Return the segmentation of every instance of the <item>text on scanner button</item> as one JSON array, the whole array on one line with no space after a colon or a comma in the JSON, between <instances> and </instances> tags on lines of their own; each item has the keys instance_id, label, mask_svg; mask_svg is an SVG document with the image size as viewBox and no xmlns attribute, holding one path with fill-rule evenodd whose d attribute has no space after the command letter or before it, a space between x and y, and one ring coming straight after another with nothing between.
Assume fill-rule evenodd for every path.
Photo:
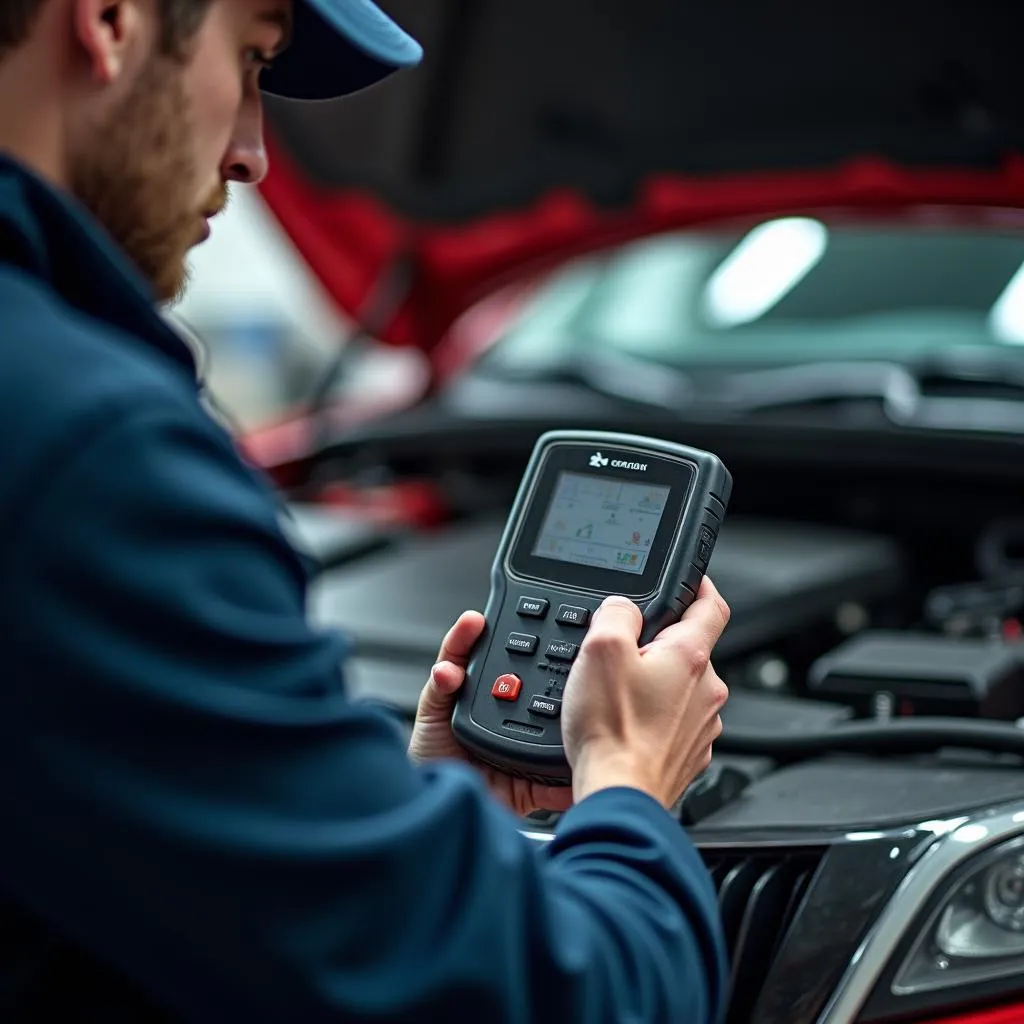
<instances>
[{"instance_id":1,"label":"text on scanner button","mask_svg":"<svg viewBox=\"0 0 1024 1024\"><path fill-rule=\"evenodd\" d=\"M546 656L550 659L562 661L572 661L575 657L578 651L578 645L566 641L558 640L553 640L548 645L546 652Z\"/></svg>"},{"instance_id":2,"label":"text on scanner button","mask_svg":"<svg viewBox=\"0 0 1024 1024\"><path fill-rule=\"evenodd\" d=\"M524 654L533 654L536 650L538 642L538 637L528 634L513 632L507 638L505 648L510 652Z\"/></svg>"},{"instance_id":3,"label":"text on scanner button","mask_svg":"<svg viewBox=\"0 0 1024 1024\"><path fill-rule=\"evenodd\" d=\"M539 618L543 618L547 612L550 603L545 599L524 596L519 598L517 606L517 614L524 617Z\"/></svg>"},{"instance_id":4,"label":"text on scanner button","mask_svg":"<svg viewBox=\"0 0 1024 1024\"><path fill-rule=\"evenodd\" d=\"M587 608L565 604L559 607L556 617L556 623L581 627L586 626L589 620L590 613Z\"/></svg>"},{"instance_id":5,"label":"text on scanner button","mask_svg":"<svg viewBox=\"0 0 1024 1024\"><path fill-rule=\"evenodd\" d=\"M535 714L551 718L557 718L560 713L561 702L559 699L543 696L536 695L531 698L528 707L528 711Z\"/></svg>"}]
</instances>

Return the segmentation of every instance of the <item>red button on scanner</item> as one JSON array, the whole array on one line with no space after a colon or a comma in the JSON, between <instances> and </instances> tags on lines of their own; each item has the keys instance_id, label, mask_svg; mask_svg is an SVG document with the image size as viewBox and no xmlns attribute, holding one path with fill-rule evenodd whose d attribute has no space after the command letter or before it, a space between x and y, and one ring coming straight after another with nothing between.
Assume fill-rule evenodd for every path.
<instances>
[{"instance_id":1,"label":"red button on scanner","mask_svg":"<svg viewBox=\"0 0 1024 1024\"><path fill-rule=\"evenodd\" d=\"M491 695L499 700L515 701L519 695L522 684L521 678L513 674L503 674L496 679L492 687Z\"/></svg>"}]
</instances>

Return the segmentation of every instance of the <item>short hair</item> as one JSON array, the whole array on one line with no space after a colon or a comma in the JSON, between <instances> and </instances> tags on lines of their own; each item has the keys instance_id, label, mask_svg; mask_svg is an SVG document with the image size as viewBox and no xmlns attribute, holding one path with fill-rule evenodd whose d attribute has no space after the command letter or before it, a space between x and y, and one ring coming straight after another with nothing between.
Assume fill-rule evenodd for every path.
<instances>
[{"instance_id":1,"label":"short hair","mask_svg":"<svg viewBox=\"0 0 1024 1024\"><path fill-rule=\"evenodd\" d=\"M159 49L163 55L181 56L199 28L213 0L157 0L161 18ZM47 0L0 0L0 57L24 43Z\"/></svg>"}]
</instances>

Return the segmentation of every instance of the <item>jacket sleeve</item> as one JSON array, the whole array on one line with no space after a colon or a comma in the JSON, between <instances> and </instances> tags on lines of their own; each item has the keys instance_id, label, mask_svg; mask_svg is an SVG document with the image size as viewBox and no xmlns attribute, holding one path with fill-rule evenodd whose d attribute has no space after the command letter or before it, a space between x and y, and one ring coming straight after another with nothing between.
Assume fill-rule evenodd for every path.
<instances>
[{"instance_id":1,"label":"jacket sleeve","mask_svg":"<svg viewBox=\"0 0 1024 1024\"><path fill-rule=\"evenodd\" d=\"M306 620L302 567L280 532L271 494L236 456L227 438L169 403L154 402L85 438L33 499L7 559L5 584L19 599L9 633L18 665L6 682L0 733L0 814L10 824L0 848L0 873L22 905L190 1020L266 1022L405 1021L541 1022L714 1021L723 1008L726 967L711 881L681 828L649 797L626 788L595 794L565 815L555 840L540 850L487 794L472 770L450 763L414 768L386 716L347 700L341 681L342 641L313 631Z\"/></svg>"}]
</instances>

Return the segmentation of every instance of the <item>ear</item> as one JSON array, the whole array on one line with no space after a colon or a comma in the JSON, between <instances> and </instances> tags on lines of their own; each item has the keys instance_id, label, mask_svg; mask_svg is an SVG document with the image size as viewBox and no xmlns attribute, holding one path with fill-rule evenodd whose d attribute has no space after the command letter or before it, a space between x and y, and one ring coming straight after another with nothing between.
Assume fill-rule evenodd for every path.
<instances>
[{"instance_id":1,"label":"ear","mask_svg":"<svg viewBox=\"0 0 1024 1024\"><path fill-rule=\"evenodd\" d=\"M72 0L74 38L86 58L91 76L100 84L109 84L118 79L141 50L148 51L154 31L155 4L151 1L145 6L152 11L144 10L137 0Z\"/></svg>"}]
</instances>

